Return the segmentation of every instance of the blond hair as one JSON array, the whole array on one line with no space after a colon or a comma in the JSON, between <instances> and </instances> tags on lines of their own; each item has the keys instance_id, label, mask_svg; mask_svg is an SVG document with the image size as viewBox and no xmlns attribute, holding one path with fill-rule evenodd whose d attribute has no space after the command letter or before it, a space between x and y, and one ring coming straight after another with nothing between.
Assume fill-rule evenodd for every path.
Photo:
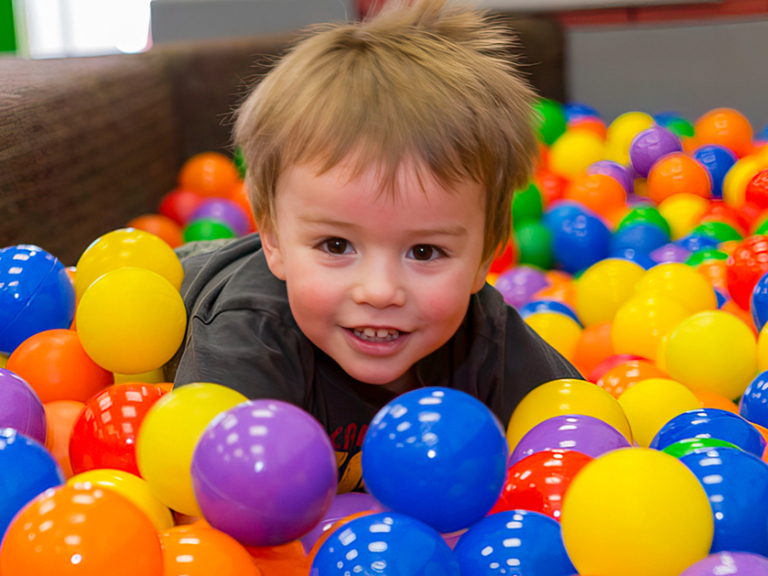
<instances>
[{"instance_id":1,"label":"blond hair","mask_svg":"<svg viewBox=\"0 0 768 576\"><path fill-rule=\"evenodd\" d=\"M354 176L375 164L380 170L383 185L393 188L400 165L408 157L418 158L448 190L458 181L471 179L486 187L484 261L490 260L498 246L508 243L511 232L511 201L514 190L528 183L537 148L531 123L534 92L520 77L507 51L513 42L505 25L493 22L487 13L441 0L416 0L410 7L403 0L388 6L373 19L362 22L319 26L287 53L254 89L236 113L235 139L248 166L246 180L257 223L264 229L274 226L274 202L278 178L287 166L318 161L322 173L334 167L355 150Z\"/></svg>"}]
</instances>

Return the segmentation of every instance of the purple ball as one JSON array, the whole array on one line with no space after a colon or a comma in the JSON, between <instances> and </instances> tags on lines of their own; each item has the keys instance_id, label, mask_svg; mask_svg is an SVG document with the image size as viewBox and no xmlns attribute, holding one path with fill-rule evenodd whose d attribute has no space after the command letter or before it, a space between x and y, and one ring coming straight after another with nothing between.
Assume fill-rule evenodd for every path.
<instances>
[{"instance_id":1,"label":"purple ball","mask_svg":"<svg viewBox=\"0 0 768 576\"><path fill-rule=\"evenodd\" d=\"M520 440L510 458L509 467L531 455L546 450L573 450L594 458L598 457L613 450L630 447L630 443L623 435L610 425L596 418L583 415L562 415L545 420L534 427Z\"/></svg>"},{"instance_id":2,"label":"purple ball","mask_svg":"<svg viewBox=\"0 0 768 576\"><path fill-rule=\"evenodd\" d=\"M500 292L507 303L516 308L520 308L530 301L533 295L543 288L547 287L549 283L544 272L536 268L529 266L517 266L500 274L495 282L494 287Z\"/></svg>"},{"instance_id":3,"label":"purple ball","mask_svg":"<svg viewBox=\"0 0 768 576\"><path fill-rule=\"evenodd\" d=\"M658 264L667 263L685 263L685 262L691 254L691 252L676 244L672 243L668 243L654 250L649 254L652 260Z\"/></svg>"},{"instance_id":4,"label":"purple ball","mask_svg":"<svg viewBox=\"0 0 768 576\"><path fill-rule=\"evenodd\" d=\"M633 169L641 178L647 178L653 164L661 158L671 153L682 151L682 145L678 137L670 131L657 125L639 133L632 141L629 151L630 161Z\"/></svg>"},{"instance_id":5,"label":"purple ball","mask_svg":"<svg viewBox=\"0 0 768 576\"><path fill-rule=\"evenodd\" d=\"M634 181L633 177L625 167L615 161L603 160L594 163L587 168L587 174L601 174L609 176L617 180L624 188L628 194L634 193Z\"/></svg>"},{"instance_id":6,"label":"purple ball","mask_svg":"<svg viewBox=\"0 0 768 576\"><path fill-rule=\"evenodd\" d=\"M192 214L188 222L189 223L202 219L213 219L222 222L228 226L239 236L243 236L251 231L251 225L248 216L238 204L228 199L214 198L203 202Z\"/></svg>"},{"instance_id":7,"label":"purple ball","mask_svg":"<svg viewBox=\"0 0 768 576\"><path fill-rule=\"evenodd\" d=\"M12 428L44 445L46 440L47 430L47 424L45 412L43 405L36 393L27 382L9 370L0 369L0 428Z\"/></svg>"},{"instance_id":8,"label":"purple ball","mask_svg":"<svg viewBox=\"0 0 768 576\"><path fill-rule=\"evenodd\" d=\"M768 559L759 555L742 552L720 552L709 556L686 569L680 576L721 576L725 575L744 576L768 576Z\"/></svg>"},{"instance_id":9,"label":"purple ball","mask_svg":"<svg viewBox=\"0 0 768 576\"><path fill-rule=\"evenodd\" d=\"M296 540L314 528L329 510L337 488L338 474L334 449L323 427L310 414L295 406L278 400L257 400L245 402L219 415L209 424L194 450L191 471L194 495L204 517L213 527L226 533L247 546L277 546Z\"/></svg>"},{"instance_id":10,"label":"purple ball","mask_svg":"<svg viewBox=\"0 0 768 576\"><path fill-rule=\"evenodd\" d=\"M378 502L374 497L366 493L358 493L352 492L350 493L340 494L335 497L328 511L323 517L321 521L308 533L301 538L302 545L308 553L324 532L331 528L334 523L352 514L367 511L376 513L385 511L385 507Z\"/></svg>"}]
</instances>

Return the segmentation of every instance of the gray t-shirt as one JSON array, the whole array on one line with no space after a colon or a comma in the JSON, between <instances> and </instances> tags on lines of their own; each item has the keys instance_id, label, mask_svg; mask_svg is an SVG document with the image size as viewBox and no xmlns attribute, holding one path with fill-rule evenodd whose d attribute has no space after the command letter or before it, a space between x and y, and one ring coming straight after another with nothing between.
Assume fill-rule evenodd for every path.
<instances>
[{"instance_id":1,"label":"gray t-shirt","mask_svg":"<svg viewBox=\"0 0 768 576\"><path fill-rule=\"evenodd\" d=\"M167 368L176 387L193 382L213 382L238 390L250 399L271 398L287 401L308 411L325 427L335 448L340 472L340 492L349 491L361 487L360 448L369 423L380 408L393 398L394 394L381 387L354 380L331 358L315 346L300 330L290 310L285 283L274 276L268 268L258 233L231 242L211 252L183 258L185 277L181 290L189 318L185 343ZM439 349L417 362L415 372L419 386L444 386L467 392L487 405L505 426L522 397L538 385L558 378L582 378L577 370L523 322L517 311L505 303L497 290L487 284L472 297L464 321L451 339Z\"/></svg>"}]
</instances>

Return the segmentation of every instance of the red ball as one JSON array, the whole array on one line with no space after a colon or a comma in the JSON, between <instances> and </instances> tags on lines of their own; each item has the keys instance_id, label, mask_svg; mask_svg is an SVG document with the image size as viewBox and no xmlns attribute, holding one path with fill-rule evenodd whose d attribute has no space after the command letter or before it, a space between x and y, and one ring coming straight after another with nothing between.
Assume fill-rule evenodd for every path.
<instances>
[{"instance_id":1,"label":"red ball","mask_svg":"<svg viewBox=\"0 0 768 576\"><path fill-rule=\"evenodd\" d=\"M588 378L589 381L595 383L602 378L604 374L621 364L628 361L637 360L646 360L640 356L629 354L617 354L619 355L614 355L607 358L601 362L593 369Z\"/></svg>"},{"instance_id":2,"label":"red ball","mask_svg":"<svg viewBox=\"0 0 768 576\"><path fill-rule=\"evenodd\" d=\"M206 198L196 192L180 188L177 188L164 196L161 201L159 207L159 213L169 218L181 226L186 225L187 221L192 214Z\"/></svg>"},{"instance_id":3,"label":"red ball","mask_svg":"<svg viewBox=\"0 0 768 576\"><path fill-rule=\"evenodd\" d=\"M74 475L90 470L106 468L121 470L140 476L135 455L135 445L141 423L151 407L165 392L161 387L150 384L130 383L112 386L94 397L85 405L72 430L69 447L70 462Z\"/></svg>"},{"instance_id":4,"label":"red ball","mask_svg":"<svg viewBox=\"0 0 768 576\"><path fill-rule=\"evenodd\" d=\"M559 521L564 495L571 482L578 472L594 459L579 452L573 451L548 450L532 454L509 468L506 481L500 497L492 509L491 514L519 509L538 512L546 515Z\"/></svg>"},{"instance_id":5,"label":"red ball","mask_svg":"<svg viewBox=\"0 0 768 576\"><path fill-rule=\"evenodd\" d=\"M754 235L745 239L738 244L727 261L726 268L726 280L728 291L733 301L744 310L749 310L750 300L753 289L759 280L768 270L768 236L760 235Z\"/></svg>"},{"instance_id":6,"label":"red ball","mask_svg":"<svg viewBox=\"0 0 768 576\"><path fill-rule=\"evenodd\" d=\"M726 204L720 200L713 200L710 204L705 213L701 218L701 222L714 221L722 222L730 225L736 229L743 237L749 228L750 222L740 211L733 207Z\"/></svg>"},{"instance_id":7,"label":"red ball","mask_svg":"<svg viewBox=\"0 0 768 576\"><path fill-rule=\"evenodd\" d=\"M745 202L757 205L760 209L764 209L768 208L768 169L759 171L747 184L745 195Z\"/></svg>"},{"instance_id":8,"label":"red ball","mask_svg":"<svg viewBox=\"0 0 768 576\"><path fill-rule=\"evenodd\" d=\"M489 273L494 274L499 274L511 268L515 264L516 258L515 248L513 242L509 241L506 246L505 249L501 252L497 250L496 254L490 266Z\"/></svg>"},{"instance_id":9,"label":"red ball","mask_svg":"<svg viewBox=\"0 0 768 576\"><path fill-rule=\"evenodd\" d=\"M534 177L534 181L541 192L544 206L548 206L554 201L562 199L569 184L567 180L546 169L542 169L538 170Z\"/></svg>"}]
</instances>

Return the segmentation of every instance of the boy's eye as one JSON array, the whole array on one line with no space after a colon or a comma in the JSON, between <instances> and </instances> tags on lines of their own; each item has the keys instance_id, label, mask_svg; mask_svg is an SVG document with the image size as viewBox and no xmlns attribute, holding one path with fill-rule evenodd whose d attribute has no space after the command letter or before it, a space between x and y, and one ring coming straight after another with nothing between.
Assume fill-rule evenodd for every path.
<instances>
[{"instance_id":1,"label":"boy's eye","mask_svg":"<svg viewBox=\"0 0 768 576\"><path fill-rule=\"evenodd\" d=\"M326 252L335 255L342 255L347 253L351 253L351 247L347 241L343 239L339 238L333 238L325 241L322 245Z\"/></svg>"},{"instance_id":2,"label":"boy's eye","mask_svg":"<svg viewBox=\"0 0 768 576\"><path fill-rule=\"evenodd\" d=\"M439 249L430 245L415 245L410 251L408 256L418 261L431 261L441 256Z\"/></svg>"}]
</instances>

